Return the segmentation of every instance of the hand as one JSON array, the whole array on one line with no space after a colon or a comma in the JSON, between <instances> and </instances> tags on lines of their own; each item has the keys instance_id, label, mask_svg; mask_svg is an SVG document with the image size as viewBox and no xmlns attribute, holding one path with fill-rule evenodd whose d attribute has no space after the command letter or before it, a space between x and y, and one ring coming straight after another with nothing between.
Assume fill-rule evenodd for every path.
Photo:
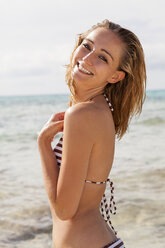
<instances>
[{"instance_id":1,"label":"hand","mask_svg":"<svg viewBox=\"0 0 165 248\"><path fill-rule=\"evenodd\" d=\"M38 137L38 141L47 141L52 142L55 136L58 132L62 132L63 131L64 123L64 118L65 112L58 112L60 113L53 114L44 126L40 132Z\"/></svg>"}]
</instances>

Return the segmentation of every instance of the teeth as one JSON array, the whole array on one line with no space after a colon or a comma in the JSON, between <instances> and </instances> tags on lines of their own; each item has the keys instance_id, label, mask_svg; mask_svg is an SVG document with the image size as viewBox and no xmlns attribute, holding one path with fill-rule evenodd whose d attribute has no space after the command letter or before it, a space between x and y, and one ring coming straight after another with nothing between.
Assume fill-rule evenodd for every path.
<instances>
[{"instance_id":1,"label":"teeth","mask_svg":"<svg viewBox=\"0 0 165 248\"><path fill-rule=\"evenodd\" d=\"M91 75L92 73L83 68L79 63L79 69L87 74Z\"/></svg>"}]
</instances>

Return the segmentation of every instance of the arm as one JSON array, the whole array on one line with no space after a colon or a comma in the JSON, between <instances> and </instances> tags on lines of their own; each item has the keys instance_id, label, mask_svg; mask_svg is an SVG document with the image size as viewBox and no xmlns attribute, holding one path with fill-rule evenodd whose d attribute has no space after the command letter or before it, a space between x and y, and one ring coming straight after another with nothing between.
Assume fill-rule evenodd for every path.
<instances>
[{"instance_id":1,"label":"arm","mask_svg":"<svg viewBox=\"0 0 165 248\"><path fill-rule=\"evenodd\" d=\"M65 220L70 219L74 217L77 211L84 187L89 163L90 156L93 146L95 136L93 135L92 128L94 128L94 123L92 115L90 110L88 110L82 105L77 104L66 111L64 125L63 144L62 159L60 171L58 181L57 187L56 198L53 207L56 213L60 219Z\"/></svg>"},{"instance_id":2,"label":"arm","mask_svg":"<svg viewBox=\"0 0 165 248\"><path fill-rule=\"evenodd\" d=\"M42 167L42 171L44 180L44 185L50 202L54 201L55 195L56 193L57 183L59 172L59 167L58 169L56 158L54 154L52 149L51 144L48 140L40 139L38 141L38 145Z\"/></svg>"},{"instance_id":3,"label":"arm","mask_svg":"<svg viewBox=\"0 0 165 248\"><path fill-rule=\"evenodd\" d=\"M57 114L53 115L43 128L40 133L37 140L38 144L38 147L40 155L41 162L45 188L50 202L54 202L56 193L57 183L59 172L59 167L58 169L56 158L52 149L51 145L51 141L52 141L54 137L58 132L63 130L63 126L64 112L62 112Z\"/></svg>"},{"instance_id":4,"label":"arm","mask_svg":"<svg viewBox=\"0 0 165 248\"><path fill-rule=\"evenodd\" d=\"M58 169L56 159L50 146L50 142L40 142L42 143L39 149L41 154L41 158L43 169L45 185L47 192L51 205L51 207L55 212L58 217L63 220L71 219L75 215L77 211L84 186L88 168L89 160L94 141L94 135L92 134L93 124L92 115L90 111L88 111L79 105L80 106L74 106L68 109L65 114L64 128L63 141L63 146L62 159L60 171Z\"/></svg>"}]
</instances>

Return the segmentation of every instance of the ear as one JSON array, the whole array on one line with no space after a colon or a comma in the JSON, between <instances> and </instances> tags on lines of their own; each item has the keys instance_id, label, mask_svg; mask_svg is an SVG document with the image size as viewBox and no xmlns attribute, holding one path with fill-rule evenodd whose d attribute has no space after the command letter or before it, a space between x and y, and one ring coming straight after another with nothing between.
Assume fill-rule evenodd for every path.
<instances>
[{"instance_id":1,"label":"ear","mask_svg":"<svg viewBox=\"0 0 165 248\"><path fill-rule=\"evenodd\" d=\"M109 77L107 81L109 82L107 83L116 83L124 79L125 75L125 72L123 71L116 71L113 75Z\"/></svg>"}]
</instances>

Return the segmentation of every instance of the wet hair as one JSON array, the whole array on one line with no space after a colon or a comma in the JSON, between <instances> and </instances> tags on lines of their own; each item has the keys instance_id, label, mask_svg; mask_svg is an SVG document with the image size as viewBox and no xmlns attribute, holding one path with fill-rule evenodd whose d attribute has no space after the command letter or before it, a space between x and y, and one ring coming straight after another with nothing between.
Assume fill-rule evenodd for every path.
<instances>
[{"instance_id":1,"label":"wet hair","mask_svg":"<svg viewBox=\"0 0 165 248\"><path fill-rule=\"evenodd\" d=\"M141 113L143 104L146 96L146 69L143 49L141 44L139 40L135 34L127 29L124 28L119 25L105 19L104 21L93 26L88 31L78 35L78 39L71 55L70 62L67 66L66 75L66 82L69 88L71 93L69 106L71 106L76 98L76 91L74 81L71 76L72 70L72 63L75 50L81 45L82 41L86 38L89 33L98 28L102 27L112 31L120 40L124 45L124 50L120 59L119 65L117 70L125 71L125 76L122 80L115 83L109 83L105 86L104 91L108 97L114 109L113 113L112 111L115 127L115 133L120 140L121 138L127 130L130 121L133 116Z\"/></svg>"}]
</instances>

